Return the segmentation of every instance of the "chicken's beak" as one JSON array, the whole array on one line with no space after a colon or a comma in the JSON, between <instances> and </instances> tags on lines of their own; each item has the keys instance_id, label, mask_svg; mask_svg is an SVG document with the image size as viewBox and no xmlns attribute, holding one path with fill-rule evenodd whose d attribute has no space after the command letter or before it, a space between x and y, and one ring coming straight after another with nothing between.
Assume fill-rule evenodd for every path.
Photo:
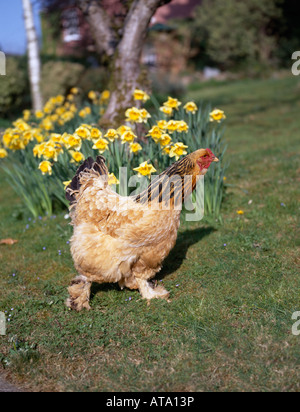
<instances>
[{"instance_id":1,"label":"chicken's beak","mask_svg":"<svg viewBox=\"0 0 300 412\"><path fill-rule=\"evenodd\" d=\"M216 157L214 157L213 162L219 162L219 159Z\"/></svg>"}]
</instances>

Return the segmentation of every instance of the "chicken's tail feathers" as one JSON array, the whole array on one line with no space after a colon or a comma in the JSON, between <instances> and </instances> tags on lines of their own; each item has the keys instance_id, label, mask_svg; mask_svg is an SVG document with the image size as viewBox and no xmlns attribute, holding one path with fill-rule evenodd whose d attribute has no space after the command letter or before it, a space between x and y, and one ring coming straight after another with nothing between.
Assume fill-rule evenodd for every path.
<instances>
[{"instance_id":1,"label":"chicken's tail feathers","mask_svg":"<svg viewBox=\"0 0 300 412\"><path fill-rule=\"evenodd\" d=\"M91 157L87 158L84 162L78 169L70 184L66 187L66 198L70 203L71 207L77 200L77 196L83 183L92 178L96 178L103 177L107 182L108 171L107 167L105 163L106 161L103 156L97 156L96 161Z\"/></svg>"}]
</instances>

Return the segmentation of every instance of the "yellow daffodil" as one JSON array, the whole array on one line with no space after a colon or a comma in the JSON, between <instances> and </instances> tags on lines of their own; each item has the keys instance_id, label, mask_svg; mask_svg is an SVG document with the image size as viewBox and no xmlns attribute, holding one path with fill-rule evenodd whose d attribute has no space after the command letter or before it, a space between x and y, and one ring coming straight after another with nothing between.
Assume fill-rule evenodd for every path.
<instances>
[{"instance_id":1,"label":"yellow daffodil","mask_svg":"<svg viewBox=\"0 0 300 412\"><path fill-rule=\"evenodd\" d=\"M133 153L137 153L137 152L142 150L142 146L138 143L131 143L130 146L130 151Z\"/></svg>"},{"instance_id":2,"label":"yellow daffodil","mask_svg":"<svg viewBox=\"0 0 300 412\"><path fill-rule=\"evenodd\" d=\"M106 102L110 97L110 91L108 90L104 90L101 95L100 99L100 103Z\"/></svg>"},{"instance_id":3,"label":"yellow daffodil","mask_svg":"<svg viewBox=\"0 0 300 412\"><path fill-rule=\"evenodd\" d=\"M151 117L150 113L145 109L143 108L140 110L140 114L143 122L146 123L147 121L147 119L151 118Z\"/></svg>"},{"instance_id":4,"label":"yellow daffodil","mask_svg":"<svg viewBox=\"0 0 300 412\"><path fill-rule=\"evenodd\" d=\"M39 164L39 171L40 169L43 175L47 174L51 175L52 173L52 167L50 162L48 161L44 161Z\"/></svg>"},{"instance_id":5,"label":"yellow daffodil","mask_svg":"<svg viewBox=\"0 0 300 412\"><path fill-rule=\"evenodd\" d=\"M74 134L84 140L89 139L91 137L91 133L89 129L83 126L80 126L80 127L76 129Z\"/></svg>"},{"instance_id":6,"label":"yellow daffodil","mask_svg":"<svg viewBox=\"0 0 300 412\"><path fill-rule=\"evenodd\" d=\"M195 114L198 109L197 105L194 102L190 101L191 102L187 102L184 107L184 108L187 113L191 112L189 113Z\"/></svg>"},{"instance_id":7,"label":"yellow daffodil","mask_svg":"<svg viewBox=\"0 0 300 412\"><path fill-rule=\"evenodd\" d=\"M137 100L143 100L145 102L149 99L150 99L149 95L143 91L139 89L135 89L134 93L133 94L134 99Z\"/></svg>"},{"instance_id":8,"label":"yellow daffodil","mask_svg":"<svg viewBox=\"0 0 300 412\"><path fill-rule=\"evenodd\" d=\"M157 126L152 127L149 131L148 135L150 135L155 142L156 142L157 144L160 139L163 133L163 131Z\"/></svg>"},{"instance_id":9,"label":"yellow daffodil","mask_svg":"<svg viewBox=\"0 0 300 412\"><path fill-rule=\"evenodd\" d=\"M45 147L46 143L45 142L34 146L33 151L34 156L40 158L42 157Z\"/></svg>"},{"instance_id":10,"label":"yellow daffodil","mask_svg":"<svg viewBox=\"0 0 300 412\"><path fill-rule=\"evenodd\" d=\"M62 182L64 186L64 190L66 190L66 189L72 181L73 180L68 180L70 181L66 181Z\"/></svg>"},{"instance_id":11,"label":"yellow daffodil","mask_svg":"<svg viewBox=\"0 0 300 412\"><path fill-rule=\"evenodd\" d=\"M102 137L102 132L97 128L92 128L90 132L90 136L93 141L95 141Z\"/></svg>"},{"instance_id":12,"label":"yellow daffodil","mask_svg":"<svg viewBox=\"0 0 300 412\"><path fill-rule=\"evenodd\" d=\"M170 120L167 124L167 127L166 127L171 133L178 130L179 125L179 121L174 120Z\"/></svg>"},{"instance_id":13,"label":"yellow daffodil","mask_svg":"<svg viewBox=\"0 0 300 412\"><path fill-rule=\"evenodd\" d=\"M66 98L68 102L74 101L75 98L73 94L68 94Z\"/></svg>"},{"instance_id":14,"label":"yellow daffodil","mask_svg":"<svg viewBox=\"0 0 300 412\"><path fill-rule=\"evenodd\" d=\"M224 115L224 111L218 109L214 109L210 114L210 119L211 123L213 121L221 122L220 121L226 118L225 113Z\"/></svg>"},{"instance_id":15,"label":"yellow daffodil","mask_svg":"<svg viewBox=\"0 0 300 412\"><path fill-rule=\"evenodd\" d=\"M29 119L31 115L31 114L30 110L24 110L23 113L23 118L26 123Z\"/></svg>"},{"instance_id":16,"label":"yellow daffodil","mask_svg":"<svg viewBox=\"0 0 300 412\"><path fill-rule=\"evenodd\" d=\"M99 138L95 143L93 147L93 149L97 149L100 153L101 154L105 152L105 150L107 150L109 143L106 139L102 138Z\"/></svg>"},{"instance_id":17,"label":"yellow daffodil","mask_svg":"<svg viewBox=\"0 0 300 412\"><path fill-rule=\"evenodd\" d=\"M43 151L42 153L43 157L47 159L48 160L54 160L56 163L59 152L54 143L49 141L43 147Z\"/></svg>"},{"instance_id":18,"label":"yellow daffodil","mask_svg":"<svg viewBox=\"0 0 300 412\"><path fill-rule=\"evenodd\" d=\"M83 109L79 111L78 115L83 118L84 118L90 114L91 114L91 109L90 107L87 107L83 108Z\"/></svg>"},{"instance_id":19,"label":"yellow daffodil","mask_svg":"<svg viewBox=\"0 0 300 412\"><path fill-rule=\"evenodd\" d=\"M157 122L157 126L162 130L166 129L167 127L167 123L169 123L165 120L160 120Z\"/></svg>"},{"instance_id":20,"label":"yellow daffodil","mask_svg":"<svg viewBox=\"0 0 300 412\"><path fill-rule=\"evenodd\" d=\"M115 173L109 173L108 178L108 185L118 185L120 182L119 181L114 174Z\"/></svg>"},{"instance_id":21,"label":"yellow daffodil","mask_svg":"<svg viewBox=\"0 0 300 412\"><path fill-rule=\"evenodd\" d=\"M107 133L103 136L106 138L111 142L115 142L113 141L118 138L118 134L117 130L113 129L108 129Z\"/></svg>"},{"instance_id":22,"label":"yellow daffodil","mask_svg":"<svg viewBox=\"0 0 300 412\"><path fill-rule=\"evenodd\" d=\"M123 125L121 126L117 129L117 132L120 137L121 136L127 131L131 131L132 130L129 126Z\"/></svg>"},{"instance_id":23,"label":"yellow daffodil","mask_svg":"<svg viewBox=\"0 0 300 412\"><path fill-rule=\"evenodd\" d=\"M59 95L55 97L54 100L55 104L59 105L63 104L63 103L65 99L63 95Z\"/></svg>"},{"instance_id":24,"label":"yellow daffodil","mask_svg":"<svg viewBox=\"0 0 300 412\"><path fill-rule=\"evenodd\" d=\"M45 137L43 135L41 130L39 129L32 129L32 134L34 138L38 143L42 143L44 141Z\"/></svg>"},{"instance_id":25,"label":"yellow daffodil","mask_svg":"<svg viewBox=\"0 0 300 412\"><path fill-rule=\"evenodd\" d=\"M80 152L75 151L71 150L68 152L70 153L72 158L70 162L71 163L76 163L74 162L78 163L84 160L85 160L85 159L84 155Z\"/></svg>"},{"instance_id":26,"label":"yellow daffodil","mask_svg":"<svg viewBox=\"0 0 300 412\"><path fill-rule=\"evenodd\" d=\"M165 146L162 151L163 153L164 154L169 155L170 153L171 148L168 144L168 146Z\"/></svg>"},{"instance_id":27,"label":"yellow daffodil","mask_svg":"<svg viewBox=\"0 0 300 412\"><path fill-rule=\"evenodd\" d=\"M168 101L163 104L164 106L174 109L178 110L178 109L181 104L181 103L178 99L170 97L168 97Z\"/></svg>"},{"instance_id":28,"label":"yellow daffodil","mask_svg":"<svg viewBox=\"0 0 300 412\"><path fill-rule=\"evenodd\" d=\"M180 142L179 142L177 143L176 143L171 147L169 155L171 158L174 157L175 157L176 161L180 158L180 156L188 154L187 153L187 151L185 149L189 147Z\"/></svg>"},{"instance_id":29,"label":"yellow daffodil","mask_svg":"<svg viewBox=\"0 0 300 412\"><path fill-rule=\"evenodd\" d=\"M8 156L8 154L6 150L2 148L0 148L0 158L4 158Z\"/></svg>"},{"instance_id":30,"label":"yellow daffodil","mask_svg":"<svg viewBox=\"0 0 300 412\"><path fill-rule=\"evenodd\" d=\"M65 133L62 136L62 141L65 147L68 149L72 148L73 149L77 151L79 151L80 150L82 145L82 141L80 137L78 136Z\"/></svg>"},{"instance_id":31,"label":"yellow daffodil","mask_svg":"<svg viewBox=\"0 0 300 412\"><path fill-rule=\"evenodd\" d=\"M140 110L138 108L134 107L127 109L125 113L126 119L126 121L134 123L140 123L143 121Z\"/></svg>"},{"instance_id":32,"label":"yellow daffodil","mask_svg":"<svg viewBox=\"0 0 300 412\"><path fill-rule=\"evenodd\" d=\"M75 95L79 93L79 89L75 87L73 87L72 89L71 87L70 93L74 94Z\"/></svg>"},{"instance_id":33,"label":"yellow daffodil","mask_svg":"<svg viewBox=\"0 0 300 412\"><path fill-rule=\"evenodd\" d=\"M165 106L161 106L160 108L160 112L161 111L165 114L169 116L171 116L173 113L173 109L170 107Z\"/></svg>"},{"instance_id":34,"label":"yellow daffodil","mask_svg":"<svg viewBox=\"0 0 300 412\"><path fill-rule=\"evenodd\" d=\"M159 142L161 146L165 146L169 145L171 141L171 137L166 133L162 134L160 139Z\"/></svg>"},{"instance_id":35,"label":"yellow daffodil","mask_svg":"<svg viewBox=\"0 0 300 412\"><path fill-rule=\"evenodd\" d=\"M151 174L156 172L156 169L152 166L154 165L148 164L147 160L139 165L139 167L133 169L133 170L138 172L140 175L145 176L150 176Z\"/></svg>"},{"instance_id":36,"label":"yellow daffodil","mask_svg":"<svg viewBox=\"0 0 300 412\"><path fill-rule=\"evenodd\" d=\"M178 125L177 131L180 132L188 132L189 127L185 121L180 121L179 120Z\"/></svg>"},{"instance_id":37,"label":"yellow daffodil","mask_svg":"<svg viewBox=\"0 0 300 412\"><path fill-rule=\"evenodd\" d=\"M2 139L5 146L6 147L8 148L13 138L13 133L11 128L10 128L6 130L3 135Z\"/></svg>"},{"instance_id":38,"label":"yellow daffodil","mask_svg":"<svg viewBox=\"0 0 300 412\"><path fill-rule=\"evenodd\" d=\"M45 114L44 113L43 111L36 111L35 113L35 117L39 119L43 118Z\"/></svg>"},{"instance_id":39,"label":"yellow daffodil","mask_svg":"<svg viewBox=\"0 0 300 412\"><path fill-rule=\"evenodd\" d=\"M131 131L133 130L127 130L129 131L125 131L121 136L122 144L125 144L126 142L130 143L134 141L134 140L137 136Z\"/></svg>"},{"instance_id":40,"label":"yellow daffodil","mask_svg":"<svg viewBox=\"0 0 300 412\"><path fill-rule=\"evenodd\" d=\"M53 133L50 136L50 141L56 143L60 143L62 140L62 136L61 134Z\"/></svg>"},{"instance_id":41,"label":"yellow daffodil","mask_svg":"<svg viewBox=\"0 0 300 412\"><path fill-rule=\"evenodd\" d=\"M88 98L91 100L93 100L93 101L97 99L97 93L94 91L90 91L88 94Z\"/></svg>"},{"instance_id":42,"label":"yellow daffodil","mask_svg":"<svg viewBox=\"0 0 300 412\"><path fill-rule=\"evenodd\" d=\"M54 127L53 123L50 119L49 117L45 117L41 123L40 124L40 128L45 129L43 130L49 131L53 129Z\"/></svg>"},{"instance_id":43,"label":"yellow daffodil","mask_svg":"<svg viewBox=\"0 0 300 412\"><path fill-rule=\"evenodd\" d=\"M22 132L26 131L30 129L30 126L22 119L18 119L12 124L16 127L15 128Z\"/></svg>"}]
</instances>

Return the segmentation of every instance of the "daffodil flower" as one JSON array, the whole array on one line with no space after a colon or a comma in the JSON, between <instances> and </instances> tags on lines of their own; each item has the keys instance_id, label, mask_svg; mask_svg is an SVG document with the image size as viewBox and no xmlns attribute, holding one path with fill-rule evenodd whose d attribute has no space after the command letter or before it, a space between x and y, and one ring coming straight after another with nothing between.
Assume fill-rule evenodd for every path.
<instances>
[{"instance_id":1,"label":"daffodil flower","mask_svg":"<svg viewBox=\"0 0 300 412\"><path fill-rule=\"evenodd\" d=\"M117 129L117 132L120 137L121 136L127 131L131 131L132 130L129 126L123 125L121 126Z\"/></svg>"},{"instance_id":2,"label":"daffodil flower","mask_svg":"<svg viewBox=\"0 0 300 412\"><path fill-rule=\"evenodd\" d=\"M108 129L107 133L103 136L106 138L111 142L114 142L115 139L119 137L118 136L117 130L113 129Z\"/></svg>"},{"instance_id":3,"label":"daffodil flower","mask_svg":"<svg viewBox=\"0 0 300 412\"><path fill-rule=\"evenodd\" d=\"M187 102L184 107L184 108L187 113L191 112L189 113L195 114L198 109L197 105L194 102L190 101L191 102Z\"/></svg>"},{"instance_id":4,"label":"daffodil flower","mask_svg":"<svg viewBox=\"0 0 300 412\"><path fill-rule=\"evenodd\" d=\"M44 161L39 164L39 171L40 169L43 175L47 174L51 175L52 173L52 167L50 162L48 161Z\"/></svg>"},{"instance_id":5,"label":"daffodil flower","mask_svg":"<svg viewBox=\"0 0 300 412\"><path fill-rule=\"evenodd\" d=\"M107 101L110 97L110 91L108 90L104 90L101 95L100 99L100 103L103 103Z\"/></svg>"},{"instance_id":6,"label":"daffodil flower","mask_svg":"<svg viewBox=\"0 0 300 412\"><path fill-rule=\"evenodd\" d=\"M122 143L123 144L127 143L125 142L130 142L128 143L135 141L133 140L137 137L131 130L127 130L129 131L125 131L122 135L121 137Z\"/></svg>"},{"instance_id":7,"label":"daffodil flower","mask_svg":"<svg viewBox=\"0 0 300 412\"><path fill-rule=\"evenodd\" d=\"M176 161L179 160L180 156L188 154L187 153L187 151L185 149L189 147L185 145L181 142L177 142L171 147L169 155L171 158L174 157L175 157Z\"/></svg>"},{"instance_id":8,"label":"daffodil flower","mask_svg":"<svg viewBox=\"0 0 300 412\"><path fill-rule=\"evenodd\" d=\"M64 186L64 190L66 190L66 189L72 181L73 180L68 180L70 181L66 181L62 182Z\"/></svg>"},{"instance_id":9,"label":"daffodil flower","mask_svg":"<svg viewBox=\"0 0 300 412\"><path fill-rule=\"evenodd\" d=\"M90 91L88 94L88 98L91 100L93 100L93 101L97 99L97 93L94 91Z\"/></svg>"},{"instance_id":10,"label":"daffodil flower","mask_svg":"<svg viewBox=\"0 0 300 412\"><path fill-rule=\"evenodd\" d=\"M144 108L140 110L140 114L143 122L146 123L147 121L147 119L151 118L151 116L149 112L145 109Z\"/></svg>"},{"instance_id":11,"label":"daffodil flower","mask_svg":"<svg viewBox=\"0 0 300 412\"><path fill-rule=\"evenodd\" d=\"M91 134L90 130L88 128L81 126L75 130L75 136L79 136L81 139L85 140L89 138L90 138Z\"/></svg>"},{"instance_id":12,"label":"daffodil flower","mask_svg":"<svg viewBox=\"0 0 300 412\"><path fill-rule=\"evenodd\" d=\"M170 134L165 133L163 134L162 134L160 139L159 142L161 146L165 146L169 145L172 139L171 138L169 135Z\"/></svg>"},{"instance_id":13,"label":"daffodil flower","mask_svg":"<svg viewBox=\"0 0 300 412\"><path fill-rule=\"evenodd\" d=\"M141 175L144 176L148 176L156 172L156 170L153 166L152 164L148 164L147 160L139 165L139 167L133 169L133 170L138 172L140 176Z\"/></svg>"},{"instance_id":14,"label":"daffodil flower","mask_svg":"<svg viewBox=\"0 0 300 412\"><path fill-rule=\"evenodd\" d=\"M225 113L224 115L224 111L218 109L214 109L210 114L210 119L211 123L213 121L221 122L220 121L226 118Z\"/></svg>"},{"instance_id":15,"label":"daffodil flower","mask_svg":"<svg viewBox=\"0 0 300 412\"><path fill-rule=\"evenodd\" d=\"M93 149L97 149L100 153L101 154L105 152L105 150L107 150L109 143L106 139L102 138L99 138L95 143L93 147Z\"/></svg>"},{"instance_id":16,"label":"daffodil flower","mask_svg":"<svg viewBox=\"0 0 300 412\"><path fill-rule=\"evenodd\" d=\"M133 153L137 153L137 152L142 150L142 146L138 143L131 143L130 146L130 151Z\"/></svg>"},{"instance_id":17,"label":"daffodil flower","mask_svg":"<svg viewBox=\"0 0 300 412\"><path fill-rule=\"evenodd\" d=\"M179 121L178 124L177 131L180 132L188 132L189 127L185 121Z\"/></svg>"},{"instance_id":18,"label":"daffodil flower","mask_svg":"<svg viewBox=\"0 0 300 412\"><path fill-rule=\"evenodd\" d=\"M74 162L78 163L84 160L85 160L85 159L84 155L80 152L75 151L71 150L68 152L71 154L72 158L70 162L71 163L76 163Z\"/></svg>"},{"instance_id":19,"label":"daffodil flower","mask_svg":"<svg viewBox=\"0 0 300 412\"><path fill-rule=\"evenodd\" d=\"M135 107L134 107L127 109L125 113L126 118L126 122L127 121L134 123L140 123L143 121L141 113L139 109Z\"/></svg>"},{"instance_id":20,"label":"daffodil flower","mask_svg":"<svg viewBox=\"0 0 300 412\"><path fill-rule=\"evenodd\" d=\"M108 185L118 185L120 182L119 181L114 174L115 173L110 173L108 176Z\"/></svg>"},{"instance_id":21,"label":"daffodil flower","mask_svg":"<svg viewBox=\"0 0 300 412\"><path fill-rule=\"evenodd\" d=\"M169 123L165 120L160 120L157 122L157 126L162 130L166 129L167 127L167 123Z\"/></svg>"},{"instance_id":22,"label":"daffodil flower","mask_svg":"<svg viewBox=\"0 0 300 412\"><path fill-rule=\"evenodd\" d=\"M164 106L174 109L178 110L178 109L181 104L181 103L178 99L170 97L168 97L168 101L163 104Z\"/></svg>"},{"instance_id":23,"label":"daffodil flower","mask_svg":"<svg viewBox=\"0 0 300 412\"><path fill-rule=\"evenodd\" d=\"M156 142L157 144L160 139L163 133L163 132L158 126L154 126L154 127L150 129L148 135L150 135L155 142Z\"/></svg>"},{"instance_id":24,"label":"daffodil flower","mask_svg":"<svg viewBox=\"0 0 300 412\"><path fill-rule=\"evenodd\" d=\"M149 95L143 91L139 89L135 89L134 93L133 94L134 99L137 100L143 100L145 102L149 99L150 99Z\"/></svg>"},{"instance_id":25,"label":"daffodil flower","mask_svg":"<svg viewBox=\"0 0 300 412\"><path fill-rule=\"evenodd\" d=\"M97 128L92 128L90 132L90 136L93 141L95 141L102 137L102 132Z\"/></svg>"},{"instance_id":26,"label":"daffodil flower","mask_svg":"<svg viewBox=\"0 0 300 412\"><path fill-rule=\"evenodd\" d=\"M0 158L4 158L8 156L8 154L6 150L2 148L0 148Z\"/></svg>"},{"instance_id":27,"label":"daffodil flower","mask_svg":"<svg viewBox=\"0 0 300 412\"><path fill-rule=\"evenodd\" d=\"M165 114L169 116L171 116L173 113L173 109L170 107L165 106L161 106L159 110L161 111Z\"/></svg>"}]
</instances>

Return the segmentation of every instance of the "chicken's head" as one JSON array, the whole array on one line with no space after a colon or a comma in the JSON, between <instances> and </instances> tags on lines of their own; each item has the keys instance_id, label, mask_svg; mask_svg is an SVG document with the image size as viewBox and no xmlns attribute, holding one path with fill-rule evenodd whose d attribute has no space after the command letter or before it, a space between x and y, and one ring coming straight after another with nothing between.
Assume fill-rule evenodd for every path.
<instances>
[{"instance_id":1,"label":"chicken's head","mask_svg":"<svg viewBox=\"0 0 300 412\"><path fill-rule=\"evenodd\" d=\"M194 164L194 174L201 175L205 175L208 169L212 162L218 162L219 160L212 152L209 148L205 148L207 149L200 149L194 152L189 155L190 159Z\"/></svg>"}]
</instances>

